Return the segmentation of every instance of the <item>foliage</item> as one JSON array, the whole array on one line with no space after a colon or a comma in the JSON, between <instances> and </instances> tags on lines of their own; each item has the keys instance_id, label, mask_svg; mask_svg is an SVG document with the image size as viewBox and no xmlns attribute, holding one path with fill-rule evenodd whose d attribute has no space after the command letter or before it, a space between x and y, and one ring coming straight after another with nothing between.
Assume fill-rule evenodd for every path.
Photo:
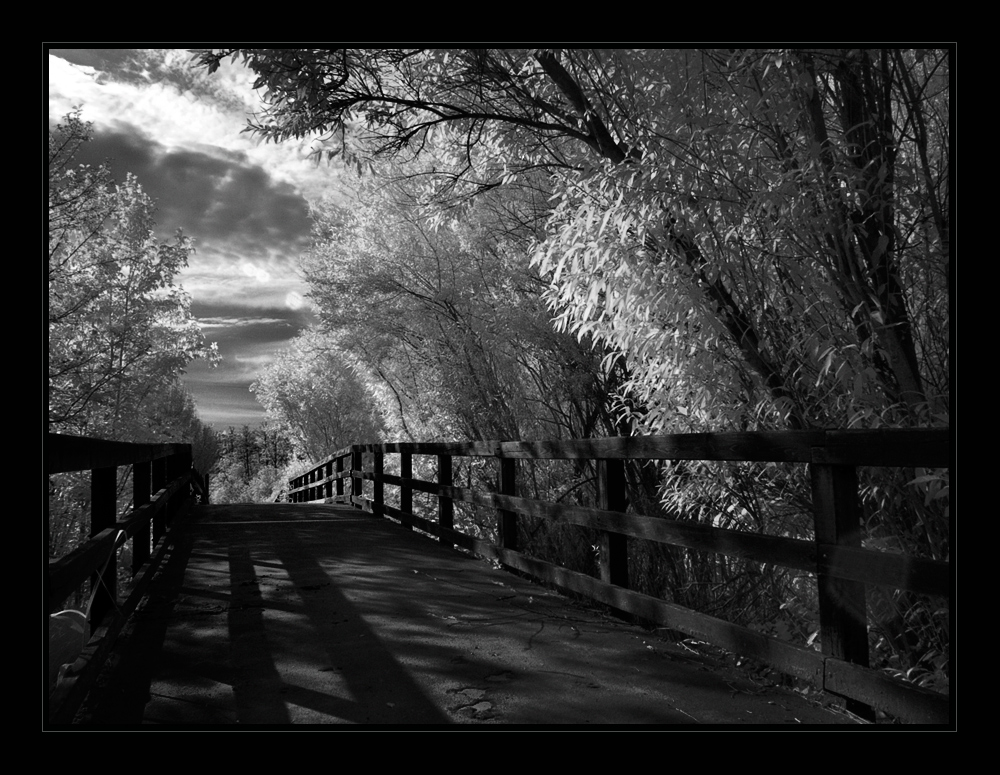
<instances>
[{"instance_id":1,"label":"foliage","mask_svg":"<svg viewBox=\"0 0 1000 775\"><path fill-rule=\"evenodd\" d=\"M197 62L212 71L228 56L254 70L269 108L247 127L268 141L317 136L327 153L363 160L419 154L441 142L451 153L433 172L439 189L483 191L537 168L550 171L558 190L549 232L537 255L538 265L553 282L550 298L565 329L592 336L626 357L642 429L671 430L677 422L709 427L873 426L884 423L930 424L947 413L947 268L949 237L947 52L882 50L694 51L685 50L226 50L197 52Z\"/></svg>"},{"instance_id":2,"label":"foliage","mask_svg":"<svg viewBox=\"0 0 1000 775\"><path fill-rule=\"evenodd\" d=\"M627 356L643 429L707 428L862 426L939 423L947 413L947 238L947 59L943 53L871 52L659 52L631 85L633 145L643 150L626 163L605 165L586 175L560 178L560 197L536 261L554 280L550 296L562 327L596 337ZM914 103L905 88L912 80L924 98Z\"/></svg>"},{"instance_id":3,"label":"foliage","mask_svg":"<svg viewBox=\"0 0 1000 775\"><path fill-rule=\"evenodd\" d=\"M76 111L48 132L48 431L132 442L191 442L194 464L201 473L213 468L217 454L213 432L198 419L193 400L178 380L184 366L194 357L216 358L214 347L206 344L189 310L189 299L173 281L193 249L180 233L173 244L162 244L153 238L153 206L133 176L116 185L107 167L74 164L81 145L89 140L91 129ZM48 482L48 549L50 557L62 556L86 540L90 530L90 475L86 472L53 475ZM131 466L118 469L118 514L124 514L131 506Z\"/></svg>"},{"instance_id":4,"label":"foliage","mask_svg":"<svg viewBox=\"0 0 1000 775\"><path fill-rule=\"evenodd\" d=\"M401 416L420 437L538 437L543 430L584 435L826 427L866 428L947 425L949 408L950 209L949 53L934 49L626 50L223 49L196 53L197 62L211 71L229 57L254 70L268 107L247 128L266 141L314 137L318 154L379 172L379 180L405 181L403 196L366 184L351 211L319 210L317 246L306 264L326 326L391 391ZM643 512L778 535L801 535L811 524L810 488L801 473L784 467L680 466L629 470L631 502ZM808 579L690 553L659 553L637 542L632 548L644 578L632 581L669 597L815 645L815 604ZM864 474L865 543L935 558L948 557L947 471ZM930 663L947 670L947 637L938 606L898 595L885 605L872 603L873 648L881 665L892 659L903 674ZM536 378L533 363L554 363L563 374L583 375L589 422L556 421L568 382ZM558 329L544 334L566 354L565 335L572 334L603 363L603 375L584 357L553 357L527 330L547 317L546 303ZM544 192L546 207L525 207L514 235L497 216L528 191ZM549 493L587 479L587 471L564 471ZM877 635L898 619L917 640ZM620 415L605 422L611 397ZM584 552L566 547L585 566Z\"/></svg>"},{"instance_id":5,"label":"foliage","mask_svg":"<svg viewBox=\"0 0 1000 775\"><path fill-rule=\"evenodd\" d=\"M146 412L169 402L183 414L189 407L175 400L179 373L195 357L216 358L214 347L206 344L189 310L189 299L173 282L193 249L181 233L173 244L160 244L153 236L153 205L131 174L122 184L114 184L106 166L92 167L72 164L81 145L89 139L90 128L75 112L49 132L48 198L49 202L48 313L49 430L131 441L151 441ZM161 426L170 421L158 410Z\"/></svg>"},{"instance_id":6,"label":"foliage","mask_svg":"<svg viewBox=\"0 0 1000 775\"><path fill-rule=\"evenodd\" d=\"M341 354L334 349L314 330L306 330L292 341L289 348L277 354L275 359L250 387L272 421L286 431L302 457L317 462L347 444L379 440L381 429L371 410L372 399Z\"/></svg>"},{"instance_id":7,"label":"foliage","mask_svg":"<svg viewBox=\"0 0 1000 775\"><path fill-rule=\"evenodd\" d=\"M214 503L250 503L273 502L284 488L291 475L292 468L301 466L294 453L293 443L285 429L268 421L258 428L244 426L240 429L230 428L219 434L220 460L210 480L210 500Z\"/></svg>"},{"instance_id":8,"label":"foliage","mask_svg":"<svg viewBox=\"0 0 1000 775\"><path fill-rule=\"evenodd\" d=\"M601 435L613 425L606 399L615 379L602 376L596 357L572 337L552 331L542 296L544 283L528 265L527 256L532 239L530 211L538 205L536 191L508 189L484 195L468 205L458 217L445 218L435 229L403 174L418 176L424 167L411 165L394 170L400 185L377 187L367 180L356 181L356 199L348 209L328 203L315 209L314 247L303 263L325 331L331 333L341 352L351 358L379 398L382 415L390 433L413 439L498 439Z\"/></svg>"}]
</instances>

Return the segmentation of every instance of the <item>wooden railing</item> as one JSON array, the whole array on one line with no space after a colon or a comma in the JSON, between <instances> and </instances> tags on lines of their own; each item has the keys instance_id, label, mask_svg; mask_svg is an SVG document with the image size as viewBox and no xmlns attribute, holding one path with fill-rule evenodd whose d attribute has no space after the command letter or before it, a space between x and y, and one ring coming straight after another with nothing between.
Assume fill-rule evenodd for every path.
<instances>
[{"instance_id":1,"label":"wooden railing","mask_svg":"<svg viewBox=\"0 0 1000 775\"><path fill-rule=\"evenodd\" d=\"M948 430L893 430L889 431L805 431L699 434L538 442L398 443L350 446L289 482L289 501L349 502L378 516L389 517L503 565L627 613L761 661L847 699L847 708L872 720L876 707L907 722L939 724L950 722L950 698L895 679L869 667L865 586L875 585L950 598L953 580L951 563L862 549L857 468L863 466L950 468L952 460ZM802 570L816 575L822 654L629 589L627 536ZM624 461L628 459L799 463L809 466L813 503L814 541L745 532L625 512L627 505ZM520 514L599 530L602 536L599 579L539 560L518 551L517 519ZM596 461L598 507L573 506L515 496L517 459L583 459ZM455 501L496 509L498 543L494 544L453 529ZM497 458L498 467L495 493L452 484L453 457ZM413 514L414 490L437 496L437 520L429 520ZM414 454L436 457L437 483L412 478ZM385 503L384 486L399 488L398 508ZM384 473L387 455L398 455L398 476ZM372 497L363 497L363 482L372 481Z\"/></svg>"},{"instance_id":2,"label":"wooden railing","mask_svg":"<svg viewBox=\"0 0 1000 775\"><path fill-rule=\"evenodd\" d=\"M91 501L90 540L63 557L49 559L45 593L46 617L56 612L90 578L92 599L89 608L89 641L49 697L49 720L54 723L68 723L89 689L129 615L135 610L158 563L165 542L160 541L180 512L190 504L192 491L202 492L201 481L191 465L191 446L187 444L132 444L49 433L46 440L45 457L46 475L87 470L91 471ZM117 550L129 538L133 539L131 574L133 578L126 599L119 600ZM132 465L133 509L120 520L117 515L118 467Z\"/></svg>"}]
</instances>

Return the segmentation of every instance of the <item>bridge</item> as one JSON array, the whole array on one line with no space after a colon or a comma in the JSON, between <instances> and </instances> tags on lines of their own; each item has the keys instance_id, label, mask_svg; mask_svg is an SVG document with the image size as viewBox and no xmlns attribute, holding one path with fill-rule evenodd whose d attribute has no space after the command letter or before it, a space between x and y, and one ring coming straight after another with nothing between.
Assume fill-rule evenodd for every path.
<instances>
[{"instance_id":1,"label":"bridge","mask_svg":"<svg viewBox=\"0 0 1000 775\"><path fill-rule=\"evenodd\" d=\"M906 723L947 725L954 719L950 699L869 668L865 589L874 585L951 598L951 564L860 547L859 466L950 467L948 431L896 430L700 434L579 440L353 445L289 482L285 503L228 506L193 503L204 488L185 445L129 445L49 434L46 452L46 472L92 471L92 539L67 556L50 559L44 596L49 633L48 725L333 724L853 724L873 721L878 709ZM815 576L822 652L691 610L630 587L631 543L639 540L797 569ZM626 497L631 463L667 460L778 463L805 466L812 487L814 538L807 540L641 515ZM544 461L591 466L598 484L593 507L523 497L527 465ZM596 537L597 573L582 573L523 550L525 529L542 521ZM133 509L117 519L114 482L122 466L132 466ZM808 695L787 689L769 673L734 669L734 660L779 671L814 688ZM117 589L116 548L132 540L131 584ZM89 616L64 611L65 601L90 580ZM492 530L472 530L456 516L456 505L493 520ZM483 490L455 474L492 468L494 486Z\"/></svg>"}]
</instances>

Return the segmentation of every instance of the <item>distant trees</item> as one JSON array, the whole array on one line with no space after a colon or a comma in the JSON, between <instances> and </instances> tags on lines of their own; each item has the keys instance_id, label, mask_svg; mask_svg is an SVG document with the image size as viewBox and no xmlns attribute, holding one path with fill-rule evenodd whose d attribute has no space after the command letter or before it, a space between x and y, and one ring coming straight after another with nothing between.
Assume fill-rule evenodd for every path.
<instances>
[{"instance_id":1,"label":"distant trees","mask_svg":"<svg viewBox=\"0 0 1000 775\"><path fill-rule=\"evenodd\" d=\"M361 382L339 353L314 330L306 330L292 341L258 377L251 388L273 423L285 430L290 441L302 456L315 463L340 448L350 444L376 441L380 436L381 428L375 413L373 398L367 394Z\"/></svg>"},{"instance_id":2,"label":"distant trees","mask_svg":"<svg viewBox=\"0 0 1000 775\"><path fill-rule=\"evenodd\" d=\"M210 497L213 503L255 503L272 501L284 487L290 475L288 470L296 465L296 460L293 445L284 428L268 421L256 429L245 425L240 428L231 427L218 434L219 462L210 481Z\"/></svg>"}]
</instances>

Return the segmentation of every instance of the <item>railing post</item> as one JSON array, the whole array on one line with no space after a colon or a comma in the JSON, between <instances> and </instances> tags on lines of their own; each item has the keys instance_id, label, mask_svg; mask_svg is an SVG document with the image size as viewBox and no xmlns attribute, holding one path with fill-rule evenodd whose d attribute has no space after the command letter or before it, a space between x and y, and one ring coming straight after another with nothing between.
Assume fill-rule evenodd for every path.
<instances>
[{"instance_id":1,"label":"railing post","mask_svg":"<svg viewBox=\"0 0 1000 775\"><path fill-rule=\"evenodd\" d=\"M404 452L400 454L400 477L403 479L412 479L412 453ZM400 510L405 513L412 514L412 489L405 485L400 487ZM405 522L401 524L405 529L413 531L412 525Z\"/></svg>"},{"instance_id":2,"label":"railing post","mask_svg":"<svg viewBox=\"0 0 1000 775\"><path fill-rule=\"evenodd\" d=\"M167 478L166 458L161 457L153 460L151 464L151 492L155 494L161 490L166 486ZM165 508L159 508L153 520L153 543L157 542L162 535L166 532L166 521Z\"/></svg>"},{"instance_id":3,"label":"railing post","mask_svg":"<svg viewBox=\"0 0 1000 775\"><path fill-rule=\"evenodd\" d=\"M518 521L516 513L505 509L498 509L498 542L500 547L514 551L518 551L518 531L517 527ZM498 491L500 495L516 496L516 475L515 460L511 458L499 458L499 474Z\"/></svg>"},{"instance_id":4,"label":"railing post","mask_svg":"<svg viewBox=\"0 0 1000 775\"><path fill-rule=\"evenodd\" d=\"M341 503L344 499L344 479L342 475L344 470L344 456L336 457L335 468L337 474L336 485L336 502Z\"/></svg>"},{"instance_id":5,"label":"railing post","mask_svg":"<svg viewBox=\"0 0 1000 775\"><path fill-rule=\"evenodd\" d=\"M137 509L150 502L151 465L149 461L140 461L133 464L133 506ZM138 527L132 537L132 565L131 572L133 577L150 556L150 545L151 527L149 521L145 521L142 525Z\"/></svg>"},{"instance_id":6,"label":"railing post","mask_svg":"<svg viewBox=\"0 0 1000 775\"><path fill-rule=\"evenodd\" d=\"M183 466L183 461L181 453L175 453L166 457L166 469L167 483L169 484L175 481L181 474ZM179 504L184 495L183 491L177 490L168 501L166 508L166 525L168 529L172 526L175 517L179 509Z\"/></svg>"},{"instance_id":7,"label":"railing post","mask_svg":"<svg viewBox=\"0 0 1000 775\"><path fill-rule=\"evenodd\" d=\"M453 542L445 535L443 531L453 529L453 500L443 494L438 495L438 524L442 531L438 541L447 546L452 546ZM438 455L438 484L444 486L452 486L452 457L448 455Z\"/></svg>"},{"instance_id":8,"label":"railing post","mask_svg":"<svg viewBox=\"0 0 1000 775\"><path fill-rule=\"evenodd\" d=\"M363 448L359 445L351 445L352 492L352 502L355 497L359 499L363 498L363 479L361 476L363 465ZM356 508L363 508L363 504L355 503ZM358 476L352 476L355 472Z\"/></svg>"},{"instance_id":9,"label":"railing post","mask_svg":"<svg viewBox=\"0 0 1000 775\"><path fill-rule=\"evenodd\" d=\"M865 667L869 666L865 588L863 583L835 578L819 571L817 575L821 646L824 654ZM810 469L814 514L815 540L819 545L861 547L859 502L857 472L854 466L820 464L812 463ZM860 701L847 699L846 707L850 711L869 720L875 720L873 709Z\"/></svg>"},{"instance_id":10,"label":"railing post","mask_svg":"<svg viewBox=\"0 0 1000 775\"><path fill-rule=\"evenodd\" d=\"M373 473L375 477L373 481L373 502L372 511L373 515L380 517L384 516L384 484L380 479L384 473L384 448L378 444L373 451Z\"/></svg>"},{"instance_id":11,"label":"railing post","mask_svg":"<svg viewBox=\"0 0 1000 775\"><path fill-rule=\"evenodd\" d=\"M93 537L107 528L114 526L116 519L116 503L117 471L116 467L92 469L91 476L91 517L90 536ZM117 606L117 550L113 547L104 569L93 574L91 580L93 599L90 610L91 634L97 629L106 614Z\"/></svg>"},{"instance_id":12,"label":"railing post","mask_svg":"<svg viewBox=\"0 0 1000 775\"><path fill-rule=\"evenodd\" d=\"M624 467L624 461L617 459L597 459L597 507L604 510L625 513L627 506ZM626 535L605 531L601 535L599 562L601 581L619 586L628 587L629 583L627 544Z\"/></svg>"},{"instance_id":13,"label":"railing post","mask_svg":"<svg viewBox=\"0 0 1000 775\"><path fill-rule=\"evenodd\" d=\"M325 486L325 499L333 499L333 482L331 478L333 474L333 461L330 460L326 462L325 477L326 481Z\"/></svg>"}]
</instances>

